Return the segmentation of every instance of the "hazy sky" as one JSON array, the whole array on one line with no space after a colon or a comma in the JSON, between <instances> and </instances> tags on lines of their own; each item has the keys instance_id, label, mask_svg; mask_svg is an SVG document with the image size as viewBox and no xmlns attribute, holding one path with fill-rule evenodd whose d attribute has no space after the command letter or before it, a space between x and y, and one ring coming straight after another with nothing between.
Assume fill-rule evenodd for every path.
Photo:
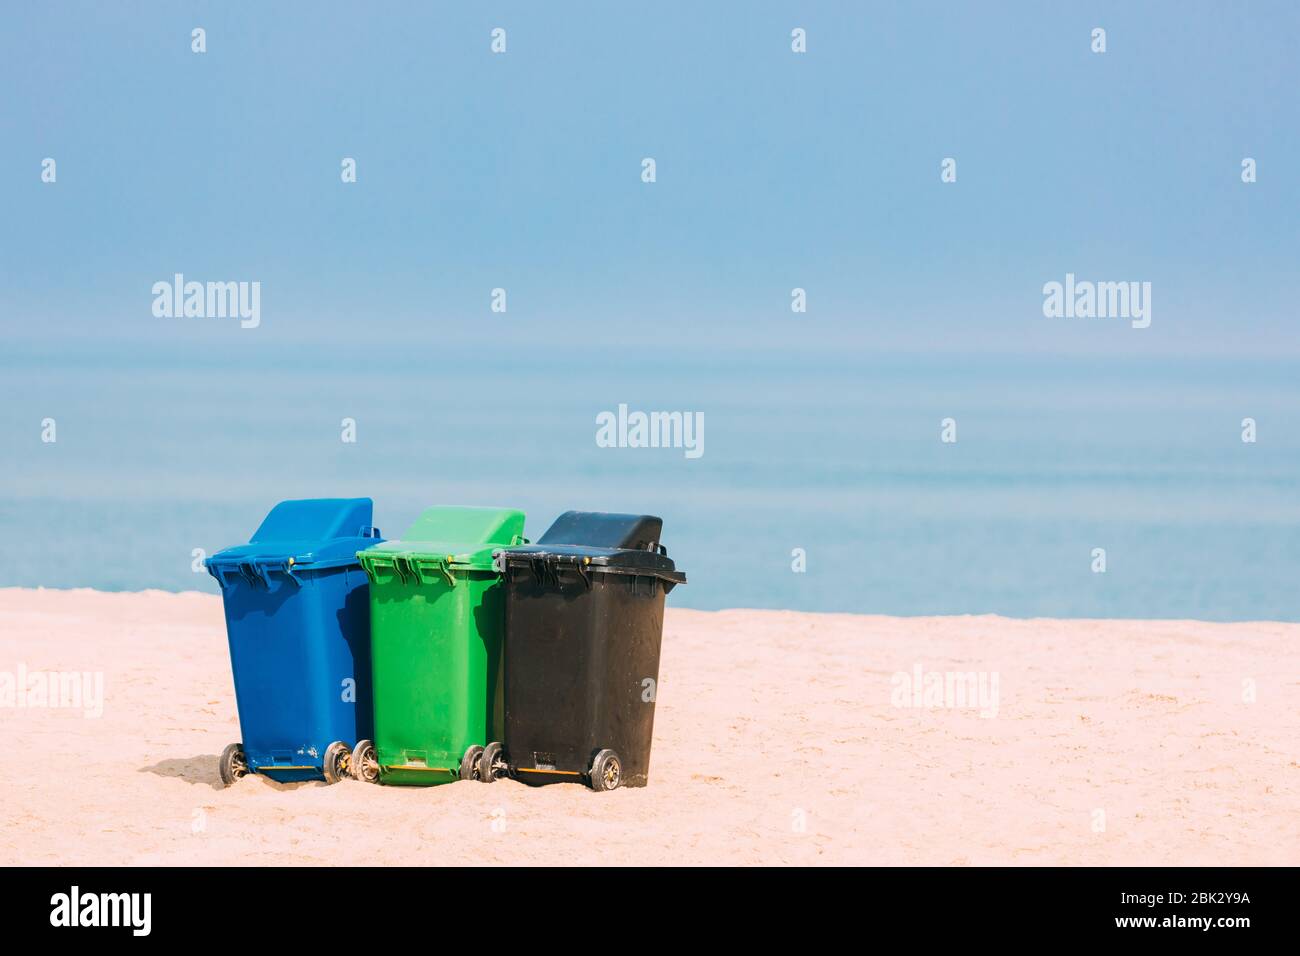
<instances>
[{"instance_id":1,"label":"hazy sky","mask_svg":"<svg viewBox=\"0 0 1300 956\"><path fill-rule=\"evenodd\" d=\"M25 548L0 558L0 583L211 589L191 554L242 541L280 498L369 494L389 535L434 502L522 506L534 537L567 508L663 514L666 542L693 580L674 600L694 607L755 606L861 611L1293 619L1300 436L1297 316L1300 204L1300 4L1284 3L329 4L4 4L0 23L0 449L0 526ZM620 406L707 414L707 453L598 447L595 416ZM155 316L153 287L179 273L191 281L259 283L261 322ZM1148 329L1121 318L1046 318L1043 287L1073 274L1080 281L1150 283ZM1089 568L1096 546L1111 549L1104 579ZM961 445L940 442L948 418L961 422ZM808 552L808 573L792 573L793 548ZM793 288L806 289L808 311L791 311ZM507 312L490 310L494 288L506 289ZM1242 441L1245 419L1259 422L1258 443ZM806 30L807 53L791 51L793 29ZM358 182L341 181L343 159L355 159ZM506 53L491 52L493 29L505 29ZM205 29L206 53L191 52L194 28ZM956 182L940 181L944 159L956 160ZM1256 161L1257 182L1241 181L1245 157ZM1094 28L1106 30L1106 52L1092 52ZM656 182L642 182L643 159L655 159Z\"/></svg>"},{"instance_id":2,"label":"hazy sky","mask_svg":"<svg viewBox=\"0 0 1300 956\"><path fill-rule=\"evenodd\" d=\"M579 334L589 341L644 341L648 330L706 344L844 343L844 347L1167 354L1294 353L1300 178L1300 5L1181 3L1127 4L602 4L385 4L381 14L364 4L131 4L5 4L0 38L0 207L0 301L6 336L51 342L88 336L161 342L318 339L432 342L488 329L524 342ZM164 320L151 315L151 285L181 271L188 279L260 281L263 326L254 333L219 320ZM1151 281L1153 326L1134 331L1119 321L1044 318L1041 286L1069 272L1086 279ZM791 314L790 289L807 288L809 313ZM489 312L492 288L508 290L508 314ZM1242 157L1258 161L1258 183L1241 183ZM358 183L340 182L342 158L356 158ZM807 54L791 53L792 28L807 29ZM957 183L939 182L943 158L957 159ZM191 28L206 29L207 53L191 53ZM506 29L507 53L490 52L492 28ZM641 182L642 158L657 160L657 183ZM1091 52L1090 31L1106 28L1107 52ZM43 158L57 160L57 183L41 182Z\"/></svg>"}]
</instances>

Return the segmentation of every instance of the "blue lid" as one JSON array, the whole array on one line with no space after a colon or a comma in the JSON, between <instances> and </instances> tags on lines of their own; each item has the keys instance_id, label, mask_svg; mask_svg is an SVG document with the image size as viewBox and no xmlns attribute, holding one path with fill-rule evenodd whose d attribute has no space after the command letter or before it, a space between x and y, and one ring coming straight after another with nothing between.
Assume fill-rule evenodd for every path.
<instances>
[{"instance_id":1,"label":"blue lid","mask_svg":"<svg viewBox=\"0 0 1300 956\"><path fill-rule=\"evenodd\" d=\"M307 570L358 564L355 553L381 540L379 530L372 527L373 503L370 498L312 499L283 501L273 508L246 544L224 549L206 560L205 565L215 574L214 566L225 566L242 564L269 565L284 569L301 567Z\"/></svg>"}]
</instances>

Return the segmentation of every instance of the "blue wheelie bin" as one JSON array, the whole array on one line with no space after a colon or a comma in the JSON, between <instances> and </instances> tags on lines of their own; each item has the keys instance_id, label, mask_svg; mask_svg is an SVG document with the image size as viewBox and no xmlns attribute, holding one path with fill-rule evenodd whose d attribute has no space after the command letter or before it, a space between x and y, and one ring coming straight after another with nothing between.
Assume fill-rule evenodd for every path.
<instances>
[{"instance_id":1,"label":"blue wheelie bin","mask_svg":"<svg viewBox=\"0 0 1300 956\"><path fill-rule=\"evenodd\" d=\"M228 785L251 771L282 782L325 779L330 784L348 775L351 750L357 741L374 736L369 643L369 586L356 552L382 540L372 521L371 498L282 501L271 510L248 544L228 548L208 558L204 564L221 585L242 740L225 748L219 762L220 779Z\"/></svg>"}]
</instances>

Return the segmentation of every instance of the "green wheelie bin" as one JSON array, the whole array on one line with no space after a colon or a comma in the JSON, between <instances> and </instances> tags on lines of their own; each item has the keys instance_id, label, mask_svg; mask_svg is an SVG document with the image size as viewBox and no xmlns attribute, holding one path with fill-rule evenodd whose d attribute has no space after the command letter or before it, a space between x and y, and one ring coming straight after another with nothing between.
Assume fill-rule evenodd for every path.
<instances>
[{"instance_id":1,"label":"green wheelie bin","mask_svg":"<svg viewBox=\"0 0 1300 956\"><path fill-rule=\"evenodd\" d=\"M401 538L358 552L357 556L370 582L371 657L375 739L358 742L350 765L356 779L392 784L429 785L476 777L483 746L501 734L503 701L502 662L503 602L500 573L494 569L493 551L524 542L524 512L515 509L436 507L426 509Z\"/></svg>"}]
</instances>

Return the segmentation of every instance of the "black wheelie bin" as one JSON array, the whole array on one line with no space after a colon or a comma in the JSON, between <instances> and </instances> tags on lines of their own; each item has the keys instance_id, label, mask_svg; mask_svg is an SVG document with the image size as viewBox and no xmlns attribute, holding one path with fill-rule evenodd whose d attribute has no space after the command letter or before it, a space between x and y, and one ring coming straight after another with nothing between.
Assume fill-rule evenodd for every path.
<instances>
[{"instance_id":1,"label":"black wheelie bin","mask_svg":"<svg viewBox=\"0 0 1300 956\"><path fill-rule=\"evenodd\" d=\"M504 739L488 745L480 759L479 779L487 783L507 774L529 784L584 781L597 791L647 784L652 738L665 597L676 586L687 581L659 542L663 520L653 516L568 511L559 517L535 545L509 547L495 553L504 584Z\"/></svg>"}]
</instances>

